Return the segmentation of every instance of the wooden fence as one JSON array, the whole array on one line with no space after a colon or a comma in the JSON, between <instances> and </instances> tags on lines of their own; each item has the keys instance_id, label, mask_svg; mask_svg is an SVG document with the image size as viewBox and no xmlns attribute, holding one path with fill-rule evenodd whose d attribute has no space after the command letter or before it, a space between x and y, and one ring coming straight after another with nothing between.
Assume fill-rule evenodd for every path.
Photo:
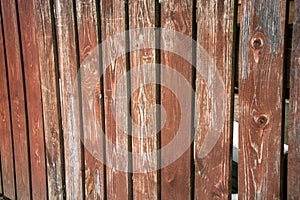
<instances>
[{"instance_id":1,"label":"wooden fence","mask_svg":"<svg viewBox=\"0 0 300 200\"><path fill-rule=\"evenodd\" d=\"M178 199L230 199L232 191L233 142L234 96L238 96L239 111L238 168L238 193L240 199L300 199L300 191L300 5L299 1L275 0L245 0L241 2L231 0L35 0L1 0L0 17L0 154L1 158L0 193L4 198L15 199ZM289 146L287 169L284 164L283 146L285 138ZM134 36L125 30L146 29L147 40L141 35ZM284 137L284 128L288 125L288 137ZM179 37L183 39L179 45L175 43ZM285 111L288 111L289 120L285 120ZM285 109L285 102L289 102L289 109ZM173 144L173 149L167 150L169 144ZM117 43L109 39L118 37ZM178 36L172 38L168 31ZM95 70L92 65L101 67ZM91 103L94 112L90 113ZM94 121L89 120L93 113Z\"/></svg>"}]
</instances>

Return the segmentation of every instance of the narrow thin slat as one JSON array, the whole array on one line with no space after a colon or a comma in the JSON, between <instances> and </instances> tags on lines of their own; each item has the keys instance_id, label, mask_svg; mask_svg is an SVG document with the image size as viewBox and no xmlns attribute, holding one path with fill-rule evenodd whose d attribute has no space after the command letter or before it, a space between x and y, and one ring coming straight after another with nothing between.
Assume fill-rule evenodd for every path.
<instances>
[{"instance_id":1,"label":"narrow thin slat","mask_svg":"<svg viewBox=\"0 0 300 200\"><path fill-rule=\"evenodd\" d=\"M231 175L230 171L231 155L230 149L232 111L231 110L233 86L232 78L233 54L233 30L234 0L198 0L197 5L198 9L197 14L197 41L201 47L197 51L197 71L202 73L197 73L196 86L196 112L195 161L195 199L212 199L217 198L223 199L230 198L231 184Z\"/></svg>"},{"instance_id":2,"label":"narrow thin slat","mask_svg":"<svg viewBox=\"0 0 300 200\"><path fill-rule=\"evenodd\" d=\"M101 21L102 39L106 44L106 49L102 49L103 55L104 81L105 119L106 149L106 161L108 164L106 167L106 177L107 199L127 199L129 193L128 180L128 175L126 172L128 164L128 154L126 153L128 150L128 124L127 115L124 115L128 108L127 95L119 95L126 93L128 88L126 78L124 77L126 72L126 57L124 54L119 56L118 58L114 57L119 50L125 49L125 35L121 36L120 40L107 40L112 36L119 33L123 33L125 30L125 2L117 0L101 0ZM117 84L119 85L118 91L115 91ZM124 171L119 171L120 168ZM113 99L114 94L116 98Z\"/></svg>"},{"instance_id":3,"label":"narrow thin slat","mask_svg":"<svg viewBox=\"0 0 300 200\"><path fill-rule=\"evenodd\" d=\"M60 80L60 91L63 133L64 141L65 172L66 188L66 199L80 199L83 197L82 184L81 159L80 130L79 110L78 99L74 99L78 96L78 91L76 87L77 65L76 51L75 34L73 10L73 5L72 1L55 0L55 13L56 31L57 39L58 57Z\"/></svg>"},{"instance_id":4,"label":"narrow thin slat","mask_svg":"<svg viewBox=\"0 0 300 200\"><path fill-rule=\"evenodd\" d=\"M2 174L2 170L1 165L2 167L1 160L1 148L0 151L0 193L2 196L3 192L3 185ZM1 146L1 142L0 144Z\"/></svg>"},{"instance_id":5,"label":"narrow thin slat","mask_svg":"<svg viewBox=\"0 0 300 200\"><path fill-rule=\"evenodd\" d=\"M141 1L131 0L129 2L129 26L133 33L129 35L131 43L130 47L132 50L137 39L142 37L144 38L143 45L140 50L134 51L131 52L130 61L130 68L135 72L131 75L132 120L133 125L132 132L133 171L135 172L133 175L133 193L134 199L157 199L157 172L150 167L157 166L157 156L144 156L142 161L140 158L148 153L156 153L156 146L157 142L156 131L156 109L154 108L156 101L156 95L155 80L156 72L154 63L155 61L155 49L149 49L149 46L154 47L155 45L155 40L149 40L149 35L154 35L155 17L155 2L152 0ZM133 30L135 29L150 28L154 28L141 32ZM142 66L146 65L150 65L150 63L153 70L148 70L150 69Z\"/></svg>"},{"instance_id":6,"label":"narrow thin slat","mask_svg":"<svg viewBox=\"0 0 300 200\"><path fill-rule=\"evenodd\" d=\"M1 145L0 143L1 164L0 168L2 173L1 172L2 178L3 188L1 188L1 193L11 199L15 199L15 190L14 175L13 154L12 139L12 135L10 117L9 97L8 94L8 81L6 75L6 67L4 49L4 39L2 33L3 33L2 26L2 18L0 18L0 86L1 90L0 97L0 117L1 115L0 131Z\"/></svg>"},{"instance_id":7,"label":"narrow thin slat","mask_svg":"<svg viewBox=\"0 0 300 200\"><path fill-rule=\"evenodd\" d=\"M38 46L36 38L35 26L32 25L35 24L35 9L33 1L24 1L18 1L18 5L21 34L22 50L24 67L24 71L26 90L26 94L28 118L28 126L30 145L30 158L31 163L32 197L34 199L47 199L46 174L45 158L44 143L43 120L40 83Z\"/></svg>"},{"instance_id":8,"label":"narrow thin slat","mask_svg":"<svg viewBox=\"0 0 300 200\"><path fill-rule=\"evenodd\" d=\"M4 35L6 43L7 64L9 85L11 108L11 113L12 125L15 162L16 185L17 191L17 199L29 199L31 195L30 192L30 176L29 169L28 146L28 142L26 126L25 101L24 92L24 86L23 81L22 68L18 30L17 15L15 1L1 1L3 20Z\"/></svg>"},{"instance_id":9,"label":"narrow thin slat","mask_svg":"<svg viewBox=\"0 0 300 200\"><path fill-rule=\"evenodd\" d=\"M62 178L63 174L61 156L61 134L59 122L59 110L58 106L59 92L57 82L58 77L56 71L54 52L54 37L52 28L54 23L51 14L51 7L49 1L37 0L35 2L36 35L36 39L38 41L37 47L39 54L39 61L42 97L45 138L47 169L47 179L48 195L49 199L63 199L63 182Z\"/></svg>"},{"instance_id":10,"label":"narrow thin slat","mask_svg":"<svg viewBox=\"0 0 300 200\"><path fill-rule=\"evenodd\" d=\"M103 145L102 136L102 132L97 127L97 122L101 127L102 117L102 107L100 99L103 97L100 87L100 77L96 70L91 74L90 69L99 67L99 59L92 58L94 60L88 60L85 64L80 66L81 68L82 106L83 125L85 150L84 152L85 162L85 195L86 199L104 199L104 176L103 165L97 156L103 155L102 150ZM92 53L99 56L98 45L99 41L97 35L98 28L97 23L97 17L96 2L95 0L81 1L77 0L76 5L78 35L79 45L80 61L81 65L88 57ZM91 121L92 117L88 112L88 107L94 105L90 102L96 99L94 108L89 108L99 113L97 121ZM97 91L92 90L96 86ZM99 85L92 85L96 82Z\"/></svg>"},{"instance_id":11,"label":"narrow thin slat","mask_svg":"<svg viewBox=\"0 0 300 200\"><path fill-rule=\"evenodd\" d=\"M164 150L169 143L176 137L179 132L184 130L186 136L185 141L181 141L177 144L183 146L186 142L190 142L191 128L191 116L192 91L188 88L184 88L180 78L183 76L192 90L192 65L179 56L171 52L175 52L176 52L177 44L172 44L173 38L166 38L162 34L161 43L163 45L168 45L170 52L161 50L161 64L163 65L161 71L161 82L166 84L161 86L161 103L166 114L166 120L164 126L161 131L161 143L162 155L161 159L163 164L169 158L168 152ZM162 199L190 199L191 182L190 171L191 151L189 147L178 159L166 166L162 166L161 175L161 189ZM183 44L185 45L189 45L192 53L192 26L193 0L164 0L161 4L161 27L164 28L182 33L190 37L190 44ZM188 103L180 102L177 95L184 95L184 100ZM172 75L172 71L165 70L167 67L176 71L178 75L174 76ZM172 90L174 88L180 89L180 94ZM178 128L182 125L181 130Z\"/></svg>"},{"instance_id":12,"label":"narrow thin slat","mask_svg":"<svg viewBox=\"0 0 300 200\"><path fill-rule=\"evenodd\" d=\"M243 16L241 30L240 56L239 85L239 104L240 108L239 127L239 183L238 185L239 197L245 199L280 199L281 163L281 150L283 138L282 129L282 120L283 60L286 6L286 0L276 0L258 1L252 0L243 0L242 7Z\"/></svg>"},{"instance_id":13,"label":"narrow thin slat","mask_svg":"<svg viewBox=\"0 0 300 200\"><path fill-rule=\"evenodd\" d=\"M290 81L290 90L289 127L289 137L288 164L288 199L295 200L300 198L300 88L299 84L300 76L300 62L299 64L300 56L300 1L295 1L293 33L292 62L291 66Z\"/></svg>"}]
</instances>

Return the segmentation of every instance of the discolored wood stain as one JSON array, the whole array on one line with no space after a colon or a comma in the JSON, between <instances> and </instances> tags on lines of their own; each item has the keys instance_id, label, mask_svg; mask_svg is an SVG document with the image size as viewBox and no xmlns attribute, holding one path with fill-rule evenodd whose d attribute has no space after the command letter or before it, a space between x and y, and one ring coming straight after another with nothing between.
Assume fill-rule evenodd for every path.
<instances>
[{"instance_id":1,"label":"discolored wood stain","mask_svg":"<svg viewBox=\"0 0 300 200\"><path fill-rule=\"evenodd\" d=\"M63 199L64 191L63 180L62 155L62 133L59 122L60 118L59 95L59 90L57 68L57 64L55 58L56 53L54 29L53 28L55 25L53 19L50 2L48 1L38 0L34 1L35 7L35 25L37 45L39 61L40 79L42 97L45 141L45 150L47 169L47 176L48 198L51 199Z\"/></svg>"},{"instance_id":2,"label":"discolored wood stain","mask_svg":"<svg viewBox=\"0 0 300 200\"><path fill-rule=\"evenodd\" d=\"M226 199L230 197L231 187L231 151L230 153L231 137L232 104L233 98L232 93L233 84L232 80L233 66L233 44L234 4L234 0L225 0L227 1L217 0L212 1L206 0L197 0L197 41L202 48L197 53L197 70L203 73L197 73L196 84L196 94L195 123L196 127L195 144L195 199Z\"/></svg>"},{"instance_id":3,"label":"discolored wood stain","mask_svg":"<svg viewBox=\"0 0 300 200\"><path fill-rule=\"evenodd\" d=\"M283 61L285 22L285 15L286 1L274 0L263 1L245 0L241 2L243 15L241 29L240 54L239 87L239 104L240 108L239 125L239 197L243 199L259 199L263 198L272 199L280 199L281 163L281 151L283 139L282 129L283 73Z\"/></svg>"},{"instance_id":4,"label":"discolored wood stain","mask_svg":"<svg viewBox=\"0 0 300 200\"><path fill-rule=\"evenodd\" d=\"M168 88L162 85L161 88L161 104L165 111L166 119L165 123L160 125L163 125L161 132L162 164L170 156L167 151L164 150L169 143L172 142L177 135L184 130L184 141L180 141L178 145L185 146L190 143L191 127L192 89L192 65L177 54L167 51L161 50L161 60L162 68L170 68L177 71L175 78L169 70L161 70L161 77L162 83L168 83ZM191 182L190 181L190 167L191 151L189 147L181 156L169 165L164 167L161 171L161 189L162 199L190 199ZM192 37L192 20L193 0L164 0L161 4L161 27L184 34L187 36ZM167 47L175 53L178 44L174 44L172 38L167 38L162 35L161 40L162 46L169 46ZM184 77L190 88L184 88L180 78L180 76ZM191 41L187 41L185 45L190 47L190 54L192 51L192 45ZM177 95L183 95L186 102L180 102ZM172 88L178 88L174 92ZM177 90L182 92L176 93Z\"/></svg>"},{"instance_id":5,"label":"discolored wood stain","mask_svg":"<svg viewBox=\"0 0 300 200\"><path fill-rule=\"evenodd\" d=\"M104 186L105 182L104 177L104 168L102 163L104 154L103 155L102 126L102 109L101 98L103 98L103 93L101 95L99 67L100 62L98 44L100 45L100 41L98 41L98 24L96 4L99 2L92 0L87 1L76 1L76 9L79 47L80 65L81 78L82 98L82 110L83 124L85 165L85 195L86 199L104 199ZM88 110L96 110L97 114L96 119L93 118Z\"/></svg>"},{"instance_id":6,"label":"discolored wood stain","mask_svg":"<svg viewBox=\"0 0 300 200\"><path fill-rule=\"evenodd\" d=\"M288 199L295 200L300 198L300 88L299 84L300 74L300 20L299 22L300 16L300 5L299 1L295 1L294 17L293 36L292 62L291 67L290 84L291 82L290 89L290 105L289 112L290 110L289 117L290 121L289 122L289 134L288 136L289 140L288 145L289 143L288 162Z\"/></svg>"},{"instance_id":7,"label":"discolored wood stain","mask_svg":"<svg viewBox=\"0 0 300 200\"><path fill-rule=\"evenodd\" d=\"M76 87L77 75L77 66L78 66L76 54L75 28L74 17L74 6L72 1L55 0L54 4L55 24L57 41L59 72L60 103L61 107L62 124L64 143L65 173L65 177L66 199L79 199L83 198L82 184L81 153L80 128L79 110L78 87Z\"/></svg>"},{"instance_id":8,"label":"discolored wood stain","mask_svg":"<svg viewBox=\"0 0 300 200\"><path fill-rule=\"evenodd\" d=\"M106 177L107 199L118 199L123 200L128 198L129 191L128 182L128 134L128 122L126 113L129 109L127 99L127 93L128 87L126 79L126 58L125 54L115 57L120 50L124 50L126 45L125 40L125 2L117 0L103 0L100 2L101 8L101 31L102 41L106 41L102 49L103 57L103 77L105 108L105 124L106 146ZM113 40L109 40L109 38L117 34L121 34L120 38ZM116 91L117 84L119 85L119 89Z\"/></svg>"},{"instance_id":9,"label":"discolored wood stain","mask_svg":"<svg viewBox=\"0 0 300 200\"><path fill-rule=\"evenodd\" d=\"M156 152L157 146L157 139L156 132L157 128L156 123L156 113L157 111L155 107L156 99L156 89L155 84L156 77L155 56L155 50L150 48L155 46L155 40L149 38L154 35L155 17L155 2L152 0L129 0L129 27L132 32L130 35L130 49L135 49L135 43L138 43L139 38L144 38L139 50L131 51L130 58L130 69L134 72L131 76L132 120L132 149L133 157L132 156L133 167L133 195L134 199L157 199L157 171L155 170L157 166L157 156ZM139 32L134 29L142 29L144 28L153 28ZM145 155L153 153L154 156L147 156ZM151 67L152 70L148 69L147 65Z\"/></svg>"}]
</instances>

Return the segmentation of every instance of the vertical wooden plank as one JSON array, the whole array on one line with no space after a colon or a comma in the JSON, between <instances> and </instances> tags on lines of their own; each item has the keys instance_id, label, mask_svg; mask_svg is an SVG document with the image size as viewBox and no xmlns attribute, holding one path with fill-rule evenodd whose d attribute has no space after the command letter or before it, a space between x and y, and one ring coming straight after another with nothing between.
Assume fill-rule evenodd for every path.
<instances>
[{"instance_id":1,"label":"vertical wooden plank","mask_svg":"<svg viewBox=\"0 0 300 200\"><path fill-rule=\"evenodd\" d=\"M63 176L61 146L62 142L61 137L62 132L59 123L60 116L59 113L59 93L58 78L54 54L55 48L55 37L53 28L54 24L53 17L51 13L51 7L49 1L37 0L35 2L35 16L36 40L38 41L37 46L39 59L39 63L43 109L45 143L46 149L47 179L48 195L49 199L63 199Z\"/></svg>"},{"instance_id":2,"label":"vertical wooden plank","mask_svg":"<svg viewBox=\"0 0 300 200\"><path fill-rule=\"evenodd\" d=\"M127 199L129 193L128 180L128 175L126 172L126 166L128 166L128 154L125 153L128 151L128 116L123 114L127 111L128 107L127 96L121 96L120 93L125 94L128 88L126 78L124 78L126 71L126 56L122 55L116 58L114 53L126 48L125 38L125 34L120 36L120 40L107 40L112 36L119 33L124 33L125 29L125 2L117 0L101 0L101 21L102 41L106 41L106 49L102 49L103 55L103 60L109 61L109 66L105 66L107 62L103 61L104 75L104 84L105 116L105 124L106 144L110 143L113 145L106 145L106 161L108 164L106 167L106 173L107 181L106 179L107 197L109 199ZM117 83L120 86L118 91L115 91ZM117 98L113 99L115 93ZM114 109L118 105L118 110ZM123 171L119 171L118 169L123 169ZM115 117L118 115L122 115L119 117Z\"/></svg>"},{"instance_id":3,"label":"vertical wooden plank","mask_svg":"<svg viewBox=\"0 0 300 200\"><path fill-rule=\"evenodd\" d=\"M300 76L300 22L300 1L295 1L293 32L293 41L291 66L290 81L290 90L289 127L289 137L288 164L288 199L295 200L300 198L300 88L299 84Z\"/></svg>"},{"instance_id":4,"label":"vertical wooden plank","mask_svg":"<svg viewBox=\"0 0 300 200\"><path fill-rule=\"evenodd\" d=\"M200 49L197 48L197 68L201 73L197 73L196 86L196 118L195 153L195 199L225 199L230 198L231 186L231 147L230 149L232 111L233 89L232 75L233 73L233 38L234 0L215 0L211 1L207 0L197 0L197 38Z\"/></svg>"},{"instance_id":5,"label":"vertical wooden plank","mask_svg":"<svg viewBox=\"0 0 300 200\"><path fill-rule=\"evenodd\" d=\"M169 83L165 86L161 85L161 102L166 114L166 120L164 126L161 131L161 144L162 154L161 159L163 164L169 157L168 153L164 151L165 146L171 142L179 132L179 126L183 126L183 130L187 133L186 141L190 142L191 128L191 110L192 106L185 107L176 95L186 95L184 98L188 105L191 105L192 101L192 92L182 86L180 76L173 77L171 71L165 70L162 70L168 67L174 70L186 79L185 81L189 83L192 89L192 65L175 53L161 50L161 64L163 65L161 71L161 83ZM182 155L175 161L167 166L162 166L161 175L161 199L191 199L190 194L191 187L190 176L191 152L190 147L186 152L182 152ZM165 0L161 2L161 27L187 35L191 38L190 43L184 45L190 45L191 51L192 53L192 24L193 2L192 0ZM177 46L172 43L172 38L167 38L162 35L161 44L168 45L170 50L176 51ZM176 94L176 91L172 91L172 88L176 88L180 90L185 90L180 94ZM182 142L177 145L183 145ZM186 118L182 117L184 116L189 116Z\"/></svg>"},{"instance_id":6,"label":"vertical wooden plank","mask_svg":"<svg viewBox=\"0 0 300 200\"><path fill-rule=\"evenodd\" d=\"M44 143L43 118L42 110L40 82L39 65L39 56L37 40L35 39L36 34L34 25L35 23L35 9L33 1L22 1L18 1L18 7L20 24L23 60L26 91L27 110L28 118L28 126L30 146L30 152L32 189L32 199L47 199L47 191L45 158Z\"/></svg>"},{"instance_id":7,"label":"vertical wooden plank","mask_svg":"<svg viewBox=\"0 0 300 200\"><path fill-rule=\"evenodd\" d=\"M3 193L3 187L2 174L2 170L1 165L2 167L1 160L1 149L0 152L0 195L4 194Z\"/></svg>"},{"instance_id":8,"label":"vertical wooden plank","mask_svg":"<svg viewBox=\"0 0 300 200\"><path fill-rule=\"evenodd\" d=\"M281 151L283 139L282 126L282 109L283 101L282 97L283 83L283 63L286 1L276 0L259 1L251 0L244 0L242 3L242 10L243 14L241 31L239 83L239 102L240 110L239 125L239 197L245 199L259 199L263 198L272 199L280 199L281 163Z\"/></svg>"},{"instance_id":9,"label":"vertical wooden plank","mask_svg":"<svg viewBox=\"0 0 300 200\"><path fill-rule=\"evenodd\" d=\"M55 13L56 31L57 39L58 57L60 81L60 91L62 119L62 123L64 142L65 173L66 186L66 199L79 199L83 198L82 183L81 158L80 124L78 99L74 99L78 96L77 88L74 88L77 74L77 66L78 66L76 54L76 48L73 6L73 2L71 1L56 0L54 3L55 5Z\"/></svg>"},{"instance_id":10,"label":"vertical wooden plank","mask_svg":"<svg viewBox=\"0 0 300 200\"><path fill-rule=\"evenodd\" d=\"M11 116L12 124L13 138L15 161L16 187L17 189L17 199L28 199L31 197L30 190L30 179L28 151L28 143L26 123L26 115L23 78L22 71L22 66L20 50L20 43L18 32L17 13L16 8L15 1L1 1L3 20L4 35L6 43L5 46L6 50L9 87L11 107Z\"/></svg>"},{"instance_id":11,"label":"vertical wooden plank","mask_svg":"<svg viewBox=\"0 0 300 200\"><path fill-rule=\"evenodd\" d=\"M4 51L5 47L3 35L2 22L2 16L0 16L0 86L1 90L0 97L0 114L1 118L0 127L0 133L1 141L0 145L1 163L1 183L3 183L3 187L1 193L11 199L15 199L15 192L14 171L12 137L11 125L10 116L10 109L8 89L8 83L6 70L5 53Z\"/></svg>"},{"instance_id":12,"label":"vertical wooden plank","mask_svg":"<svg viewBox=\"0 0 300 200\"><path fill-rule=\"evenodd\" d=\"M103 165L97 156L103 155L102 151L103 143L101 130L97 130L97 122L102 128L102 107L100 99L103 97L100 87L100 77L99 73L90 74L91 69L99 67L99 59L94 59L81 66L81 71L82 79L81 77L82 97L82 106L83 126L85 145L84 155L85 159L85 195L86 199L104 199L104 183L105 185L104 176ZM77 0L76 5L78 35L80 59L80 63L89 58L88 56L92 53L99 56L98 45L98 28L97 19L96 0L91 0L81 1ZM88 109L92 104L90 102L95 99L97 99L95 108L89 108L92 109L97 109L96 113L99 113L97 121L91 121L92 116L89 116ZM92 81L98 83L96 93L94 93ZM88 76L88 78L82 78Z\"/></svg>"},{"instance_id":13,"label":"vertical wooden plank","mask_svg":"<svg viewBox=\"0 0 300 200\"><path fill-rule=\"evenodd\" d=\"M130 69L134 72L131 76L132 118L132 134L133 172L133 193L134 199L157 199L157 172L152 170L154 169L149 166L157 166L157 157L155 156L150 157L144 156L142 161L140 156L152 153L156 153L157 145L156 128L156 111L155 107L156 99L156 89L154 84L156 79L155 60L155 50L148 47L155 47L155 40L148 41L150 40L149 35L154 35L155 17L155 2L152 0L129 0L129 27L132 33L130 39L130 49L133 49L136 42L137 38L144 38L143 45L140 50L132 51L130 55ZM151 65L153 70L148 70L142 65ZM134 29L144 29L143 31L137 31ZM145 30L147 29L144 28L154 28Z\"/></svg>"}]
</instances>

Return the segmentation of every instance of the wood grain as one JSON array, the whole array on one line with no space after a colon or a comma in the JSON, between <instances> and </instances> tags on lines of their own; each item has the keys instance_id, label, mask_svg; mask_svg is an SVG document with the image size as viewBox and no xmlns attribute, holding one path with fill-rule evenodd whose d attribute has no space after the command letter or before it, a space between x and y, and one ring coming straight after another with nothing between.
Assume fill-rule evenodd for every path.
<instances>
[{"instance_id":1,"label":"wood grain","mask_svg":"<svg viewBox=\"0 0 300 200\"><path fill-rule=\"evenodd\" d=\"M288 199L295 200L300 198L300 102L300 88L299 84L300 76L300 23L300 2L296 0L294 6L295 6L293 30L293 41L291 65L290 82L290 92L289 125L289 132L288 136L289 140L288 142L289 146L288 155Z\"/></svg>"},{"instance_id":2,"label":"wood grain","mask_svg":"<svg viewBox=\"0 0 300 200\"><path fill-rule=\"evenodd\" d=\"M82 184L81 153L80 128L79 111L78 91L76 86L77 66L78 66L76 54L74 15L73 10L74 6L72 1L55 0L54 4L57 41L58 57L59 71L60 97L61 105L62 123L64 142L65 171L66 189L66 199L79 199L83 198Z\"/></svg>"},{"instance_id":3,"label":"wood grain","mask_svg":"<svg viewBox=\"0 0 300 200\"><path fill-rule=\"evenodd\" d=\"M5 52L4 53L5 47L3 35L2 22L3 24L2 18L0 18L0 86L1 90L0 97L0 114L1 118L0 127L0 135L1 139L0 143L1 171L1 181L3 188L1 186L1 193L11 199L15 199L15 187L14 166L12 140L12 135L10 115L10 108L8 88L7 71L6 67Z\"/></svg>"},{"instance_id":4,"label":"wood grain","mask_svg":"<svg viewBox=\"0 0 300 200\"><path fill-rule=\"evenodd\" d=\"M155 85L156 73L154 62L155 62L155 50L148 47L155 47L155 40L150 40L149 35L154 35L155 17L155 2L151 0L129 0L129 27L133 34L130 34L130 49L134 49L137 38L144 38L143 44L140 50L132 51L130 55L130 69L135 71L131 76L132 110L131 114L132 118L132 134L133 172L133 195L134 199L157 199L157 173L155 169L157 165L157 156L140 156L152 153L156 154L157 145L156 129L157 131L156 120L156 110L155 106L156 100L156 89ZM144 28L154 28L138 32L140 31L132 31L135 29L141 29ZM151 65L153 70L149 70L142 65ZM135 156L136 153L139 156Z\"/></svg>"},{"instance_id":5,"label":"wood grain","mask_svg":"<svg viewBox=\"0 0 300 200\"><path fill-rule=\"evenodd\" d=\"M286 6L286 1L276 0L259 1L249 0L244 0L242 3L242 10L243 14L241 30L239 84L239 104L240 108L239 127L239 197L245 199L280 199L280 187L282 163L281 151L283 139L282 127L283 77L283 60Z\"/></svg>"},{"instance_id":6,"label":"wood grain","mask_svg":"<svg viewBox=\"0 0 300 200\"><path fill-rule=\"evenodd\" d=\"M98 42L98 25L97 18L96 1L92 0L82 1L77 0L76 3L77 22L78 34L81 75L82 99L82 109L84 140L85 147L84 151L85 163L85 199L104 199L104 186L105 182L104 177L104 168L99 157L103 155L103 148L102 133L98 126L102 127L102 109L101 98L103 98L103 94L101 94L100 82L99 67L100 62L98 57L90 59L89 55L99 55ZM90 119L93 119L88 110L94 110L98 113L97 120L93 121ZM94 103L94 108L90 108L92 100L96 100ZM97 83L97 85L93 85L93 83ZM96 91L93 90L95 86ZM96 69L93 71L90 69Z\"/></svg>"},{"instance_id":7,"label":"wood grain","mask_svg":"<svg viewBox=\"0 0 300 200\"><path fill-rule=\"evenodd\" d=\"M62 165L63 164L62 157L62 132L59 120L61 118L59 109L59 90L57 69L57 65L55 57L55 37L53 28L54 24L50 2L41 0L35 0L35 31L36 29L35 37L38 42L36 47L38 51L40 76L40 85L42 96L45 142L45 150L47 170L47 175L48 199L63 199L64 192L63 173L64 173Z\"/></svg>"},{"instance_id":8,"label":"wood grain","mask_svg":"<svg viewBox=\"0 0 300 200\"><path fill-rule=\"evenodd\" d=\"M128 121L126 113L128 109L127 95L123 95L128 92L128 87L125 75L126 71L126 56L121 54L118 58L114 57L119 50L124 50L126 46L125 39L125 35L121 35L119 40L107 40L116 34L125 32L125 2L117 0L103 0L100 2L101 8L101 31L102 41L106 41L106 46L102 48L103 58L104 83L105 117L106 151L106 177L107 199L127 199L129 193L127 168L128 164ZM118 83L119 87L118 91L115 90ZM123 169L123 171L119 171L118 169ZM116 98L112 97L116 94ZM115 110L117 106L119 110Z\"/></svg>"},{"instance_id":9,"label":"wood grain","mask_svg":"<svg viewBox=\"0 0 300 200\"><path fill-rule=\"evenodd\" d=\"M31 183L32 197L34 199L47 199L47 192L46 169L44 145L43 113L42 107L40 82L39 65L39 55L35 27L31 25L35 24L35 9L33 1L22 1L18 1L18 6L21 38L24 69L27 108L28 122L28 126L30 146L31 175L32 185Z\"/></svg>"},{"instance_id":10,"label":"wood grain","mask_svg":"<svg viewBox=\"0 0 300 200\"><path fill-rule=\"evenodd\" d=\"M166 161L170 155L162 149L170 143L179 132L179 126L183 126L182 128L187 134L186 141L178 144L179 145L183 145L183 143L190 142L191 128L191 110L192 106L185 107L175 95L185 95L185 101L188 102L187 105L191 105L192 101L192 91L183 87L179 76L173 77L171 72L162 69L161 74L162 83L167 82L169 89L165 86L161 86L161 103L165 111L166 119L164 126L161 131L162 162ZM190 148L186 152L182 152L183 154L175 161L161 170L161 189L162 199L191 199L190 194L191 187L190 176L190 166L191 152ZM186 35L192 38L192 20L193 0L164 0L161 4L161 26L166 29L173 30ZM169 67L185 78L192 88L192 68L191 63L189 63L180 57L182 55L177 55L167 51L161 50L161 63L163 68ZM170 50L176 51L176 44L174 45L171 38L166 38L162 35L161 42L163 44L168 44ZM181 94L177 94L171 88L175 88L182 90ZM191 41L188 45L192 48L192 44ZM189 116L186 118L182 117L184 116Z\"/></svg>"},{"instance_id":11,"label":"wood grain","mask_svg":"<svg viewBox=\"0 0 300 200\"><path fill-rule=\"evenodd\" d=\"M215 0L211 1L205 0L198 0L197 3L198 10L197 15L197 41L201 47L197 53L197 66L196 91L196 109L195 118L196 122L195 149L195 199L225 199L230 198L231 186L231 136L232 104L233 98L232 94L233 90L233 83L232 79L233 69L233 39L234 1L228 0L229 1Z\"/></svg>"},{"instance_id":12,"label":"wood grain","mask_svg":"<svg viewBox=\"0 0 300 200\"><path fill-rule=\"evenodd\" d=\"M9 88L11 107L11 116L12 124L13 138L15 161L16 186L17 190L16 194L18 199L27 199L31 198L30 186L29 157L28 138L26 124L26 115L25 100L24 91L25 87L24 85L22 64L21 57L18 27L17 18L17 14L16 5L14 1L1 1L2 14L3 20L4 37L6 42L5 46L6 52L7 66L8 72Z\"/></svg>"}]
</instances>

